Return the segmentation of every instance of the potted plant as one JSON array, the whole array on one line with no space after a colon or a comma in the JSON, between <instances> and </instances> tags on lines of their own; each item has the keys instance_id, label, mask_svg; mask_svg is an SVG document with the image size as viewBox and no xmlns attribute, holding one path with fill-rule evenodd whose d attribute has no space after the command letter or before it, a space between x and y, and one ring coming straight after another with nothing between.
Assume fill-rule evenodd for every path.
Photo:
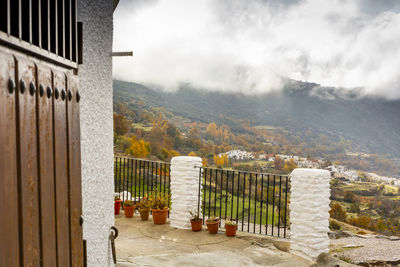
<instances>
[{"instance_id":1,"label":"potted plant","mask_svg":"<svg viewBox=\"0 0 400 267\"><path fill-rule=\"evenodd\" d=\"M119 215L121 206L121 202L122 202L119 196L115 196L114 199L114 213L115 215Z\"/></svg>"},{"instance_id":2,"label":"potted plant","mask_svg":"<svg viewBox=\"0 0 400 267\"><path fill-rule=\"evenodd\" d=\"M220 219L218 217L214 217L214 216L207 219L206 222L207 227L210 234L216 234L218 231Z\"/></svg>"},{"instance_id":3,"label":"potted plant","mask_svg":"<svg viewBox=\"0 0 400 267\"><path fill-rule=\"evenodd\" d=\"M139 211L140 215L142 221L146 221L148 220L151 204L146 195L145 197L143 197L137 205L137 207Z\"/></svg>"},{"instance_id":4,"label":"potted plant","mask_svg":"<svg viewBox=\"0 0 400 267\"><path fill-rule=\"evenodd\" d=\"M157 192L155 192L151 194L149 198L151 210L152 212L152 216L154 224L165 224L167 219L169 209L168 208L168 201L165 196L158 195Z\"/></svg>"},{"instance_id":5,"label":"potted plant","mask_svg":"<svg viewBox=\"0 0 400 267\"><path fill-rule=\"evenodd\" d=\"M134 201L130 200L125 200L123 203L125 213L125 217L130 218L132 218L136 207Z\"/></svg>"},{"instance_id":6,"label":"potted plant","mask_svg":"<svg viewBox=\"0 0 400 267\"><path fill-rule=\"evenodd\" d=\"M197 232L202 230L202 225L203 221L202 218L200 218L197 211L193 212L189 211L190 217L191 227L193 232Z\"/></svg>"},{"instance_id":7,"label":"potted plant","mask_svg":"<svg viewBox=\"0 0 400 267\"><path fill-rule=\"evenodd\" d=\"M237 236L236 235L237 226L236 222L230 221L226 221L225 226L226 232L226 236L231 237Z\"/></svg>"}]
</instances>

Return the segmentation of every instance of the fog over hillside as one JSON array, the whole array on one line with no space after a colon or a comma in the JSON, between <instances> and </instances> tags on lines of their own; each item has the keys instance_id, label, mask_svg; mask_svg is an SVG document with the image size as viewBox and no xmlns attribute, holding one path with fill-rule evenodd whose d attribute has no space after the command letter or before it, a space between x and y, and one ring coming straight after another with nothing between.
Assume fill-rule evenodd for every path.
<instances>
[{"instance_id":1,"label":"fog over hillside","mask_svg":"<svg viewBox=\"0 0 400 267\"><path fill-rule=\"evenodd\" d=\"M286 129L293 132L310 130L317 134L321 133L334 140L338 140L342 137L351 140L363 150L358 152L388 154L392 157L400 157L400 100L387 100L380 98L358 98L349 92L344 93L330 88L320 88L316 91L316 84L293 82L288 83L282 91L267 93L255 96L232 93L211 92L188 87L184 87L174 92L167 92L139 84L119 81L114 81L114 98L119 99L129 104L130 100L142 100L152 107L163 107L168 111L188 119L208 123L214 121L221 124L227 124L234 130L241 130L235 122L235 119L249 119L255 125L269 125ZM226 114L227 119L219 114Z\"/></svg>"},{"instance_id":2,"label":"fog over hillside","mask_svg":"<svg viewBox=\"0 0 400 267\"><path fill-rule=\"evenodd\" d=\"M114 60L114 78L127 81L151 84L169 91L178 90L182 84L189 84L193 87L216 91L240 92L246 94L257 94L285 89L286 78L302 81L314 82L327 86L355 89L362 95L383 97L387 99L400 99L400 0L353 0L349 1L327 0L240 0L236 1L222 0L137 0L135 1L122 1L115 14L114 50L133 50L134 58L118 58Z\"/></svg>"}]
</instances>

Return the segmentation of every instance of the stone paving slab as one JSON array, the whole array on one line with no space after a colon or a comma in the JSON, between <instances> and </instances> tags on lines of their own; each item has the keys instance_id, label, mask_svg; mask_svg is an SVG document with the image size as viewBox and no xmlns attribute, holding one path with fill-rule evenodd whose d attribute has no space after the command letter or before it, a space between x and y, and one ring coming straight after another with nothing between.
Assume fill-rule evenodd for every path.
<instances>
[{"instance_id":1,"label":"stone paving slab","mask_svg":"<svg viewBox=\"0 0 400 267\"><path fill-rule=\"evenodd\" d=\"M175 229L167 225L154 225L151 220L145 222L140 220L139 216L135 214L134 218L125 218L121 215L116 216L116 226L119 230L119 236L116 240L116 246L118 262L117 266L125 267L136 266L227 266L231 267L240 266L294 266L298 267L309 266L313 263L304 259L286 252L277 249L271 241L262 242L258 239L253 239L246 235L235 237L226 237L223 231L215 235L210 235L205 228L200 232L192 232L188 230Z\"/></svg>"}]
</instances>

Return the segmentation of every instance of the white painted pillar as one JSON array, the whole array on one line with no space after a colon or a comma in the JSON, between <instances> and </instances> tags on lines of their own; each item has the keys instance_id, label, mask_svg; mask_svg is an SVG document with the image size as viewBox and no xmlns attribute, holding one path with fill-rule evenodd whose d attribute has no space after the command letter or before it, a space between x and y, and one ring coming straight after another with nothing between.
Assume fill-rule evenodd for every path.
<instances>
[{"instance_id":1,"label":"white painted pillar","mask_svg":"<svg viewBox=\"0 0 400 267\"><path fill-rule=\"evenodd\" d=\"M329 226L330 180L331 176L330 172L326 170L297 168L290 174L291 182L290 217L291 226L290 230L291 242L291 252L298 255L312 260L316 259L318 255L324 252L329 252L329 240L328 236Z\"/></svg>"},{"instance_id":2,"label":"white painted pillar","mask_svg":"<svg viewBox=\"0 0 400 267\"><path fill-rule=\"evenodd\" d=\"M83 22L83 64L79 66L79 92L81 96L80 105L81 152L82 174L83 237L87 242L87 266L102 266L107 267L114 266L111 247L109 238L111 226L115 225L113 210L114 181L113 183L114 168L113 119L113 93L112 70L113 14L113 0L79 0L78 5L78 20Z\"/></svg>"},{"instance_id":3,"label":"white painted pillar","mask_svg":"<svg viewBox=\"0 0 400 267\"><path fill-rule=\"evenodd\" d=\"M189 211L193 212L198 209L199 176L200 168L202 165L202 159L198 157L184 156L179 156L177 157L173 157L171 161L171 185L170 183L172 205L171 206L170 217L169 217L171 226L181 229L191 229ZM200 214L201 212L201 206L200 208Z\"/></svg>"}]
</instances>

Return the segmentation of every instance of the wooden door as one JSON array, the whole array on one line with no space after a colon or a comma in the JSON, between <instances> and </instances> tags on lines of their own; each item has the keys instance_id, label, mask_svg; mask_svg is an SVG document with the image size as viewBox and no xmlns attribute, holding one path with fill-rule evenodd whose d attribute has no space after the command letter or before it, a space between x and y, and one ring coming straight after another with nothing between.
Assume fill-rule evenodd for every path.
<instances>
[{"instance_id":1,"label":"wooden door","mask_svg":"<svg viewBox=\"0 0 400 267\"><path fill-rule=\"evenodd\" d=\"M78 77L73 71L33 58L0 45L0 266L83 266L83 247L81 217L82 213L81 202L80 137Z\"/></svg>"}]
</instances>

